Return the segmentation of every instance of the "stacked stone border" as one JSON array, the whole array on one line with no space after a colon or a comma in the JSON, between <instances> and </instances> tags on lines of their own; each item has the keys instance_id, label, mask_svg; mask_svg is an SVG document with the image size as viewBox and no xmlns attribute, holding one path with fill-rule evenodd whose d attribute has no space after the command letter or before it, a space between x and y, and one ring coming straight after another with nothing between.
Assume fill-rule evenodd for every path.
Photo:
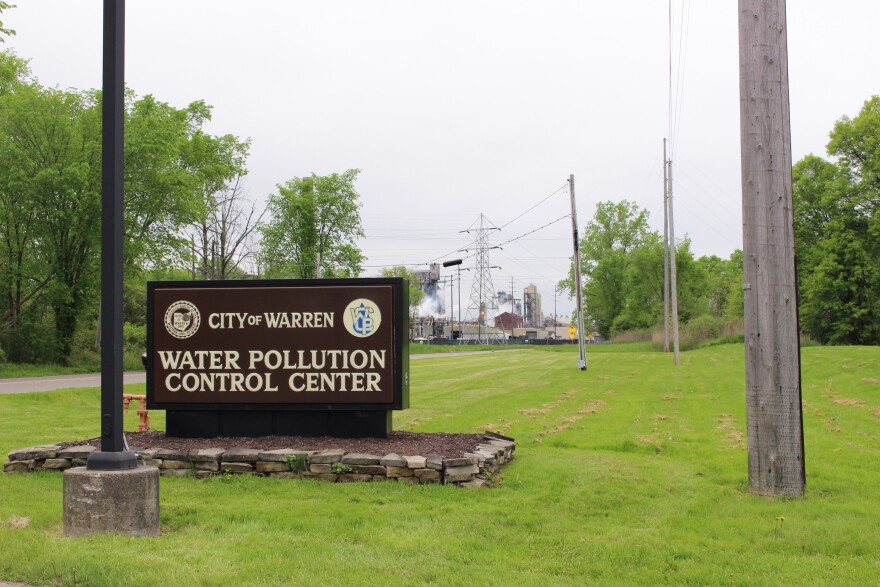
<instances>
[{"instance_id":1,"label":"stacked stone border","mask_svg":"<svg viewBox=\"0 0 880 587\"><path fill-rule=\"evenodd\" d=\"M157 466L161 476L202 478L223 475L249 475L291 479L316 479L331 482L358 482L391 481L416 484L443 484L474 488L488 485L492 477L514 457L515 439L488 432L472 451L459 458L444 459L440 455L404 456L393 453L382 456L347 452L342 449L313 450L281 449L265 451L248 448L211 448L186 451L161 448L132 448L141 464ZM4 473L18 473L40 471L62 471L72 467L85 466L88 456L97 449L88 445L67 447L51 444L18 449L10 452L3 468Z\"/></svg>"}]
</instances>

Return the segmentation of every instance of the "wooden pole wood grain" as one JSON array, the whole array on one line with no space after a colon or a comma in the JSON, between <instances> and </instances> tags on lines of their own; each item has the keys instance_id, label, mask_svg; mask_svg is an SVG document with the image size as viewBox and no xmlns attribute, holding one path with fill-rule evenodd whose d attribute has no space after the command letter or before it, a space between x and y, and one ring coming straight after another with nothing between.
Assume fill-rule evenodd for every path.
<instances>
[{"instance_id":1,"label":"wooden pole wood grain","mask_svg":"<svg viewBox=\"0 0 880 587\"><path fill-rule=\"evenodd\" d=\"M805 483L798 318L797 313L792 194L790 119L785 0L739 0L739 27L744 276L744 315L749 483L752 492L775 496L799 496L803 494Z\"/></svg>"}]
</instances>

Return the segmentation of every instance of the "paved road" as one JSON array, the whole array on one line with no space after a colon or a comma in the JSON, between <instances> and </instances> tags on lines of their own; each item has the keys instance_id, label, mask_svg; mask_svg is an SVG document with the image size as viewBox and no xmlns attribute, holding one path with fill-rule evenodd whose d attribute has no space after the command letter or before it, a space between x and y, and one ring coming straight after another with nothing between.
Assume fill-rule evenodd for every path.
<instances>
[{"instance_id":1,"label":"paved road","mask_svg":"<svg viewBox=\"0 0 880 587\"><path fill-rule=\"evenodd\" d=\"M0 379L0 394L12 394L36 392L67 388L90 387L100 387L100 374L83 374L81 375L66 375L39 377ZM445 353L415 354L411 355L410 359L441 358L490 353L498 353L519 352L524 349L512 349L510 350L450 352ZM124 372L123 377L124 384L137 383L143 383L147 380L145 372Z\"/></svg>"},{"instance_id":2,"label":"paved road","mask_svg":"<svg viewBox=\"0 0 880 587\"><path fill-rule=\"evenodd\" d=\"M85 374L81 375L64 375L39 377L0 379L0 394L26 393L66 388L89 387L100 387L100 374ZM145 372L124 372L123 377L124 384L135 383L144 383L146 379Z\"/></svg>"}]
</instances>

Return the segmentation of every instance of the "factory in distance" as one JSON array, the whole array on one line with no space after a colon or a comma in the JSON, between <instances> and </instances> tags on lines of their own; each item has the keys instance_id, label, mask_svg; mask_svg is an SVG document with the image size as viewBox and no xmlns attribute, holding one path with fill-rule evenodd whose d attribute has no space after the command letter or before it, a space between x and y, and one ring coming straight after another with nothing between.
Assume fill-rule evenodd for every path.
<instances>
[{"instance_id":1,"label":"factory in distance","mask_svg":"<svg viewBox=\"0 0 880 587\"><path fill-rule=\"evenodd\" d=\"M571 340L570 327L570 318L543 314L541 295L534 284L529 284L519 292L499 291L485 294L482 299L472 294L455 305L446 301L456 297L457 277L453 274L442 278L440 264L434 263L427 270L415 271L418 280L418 287L424 294L421 304L411 312L411 339L423 342L494 343ZM460 318L457 306L461 305Z\"/></svg>"}]
</instances>

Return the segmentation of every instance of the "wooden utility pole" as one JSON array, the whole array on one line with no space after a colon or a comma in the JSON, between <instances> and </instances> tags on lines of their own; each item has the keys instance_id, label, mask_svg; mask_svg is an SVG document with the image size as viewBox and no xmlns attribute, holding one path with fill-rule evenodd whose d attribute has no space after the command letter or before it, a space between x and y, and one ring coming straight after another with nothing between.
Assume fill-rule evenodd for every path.
<instances>
[{"instance_id":1,"label":"wooden utility pole","mask_svg":"<svg viewBox=\"0 0 880 587\"><path fill-rule=\"evenodd\" d=\"M667 160L667 178L668 182L667 187L669 241L668 253L669 257L670 280L672 315L672 326L674 358L674 362L677 366L680 360L679 349L679 326L678 311L677 288L676 253L674 222L672 160Z\"/></svg>"},{"instance_id":2,"label":"wooden utility pole","mask_svg":"<svg viewBox=\"0 0 880 587\"><path fill-rule=\"evenodd\" d=\"M753 492L765 495L799 496L804 493L805 479L799 347L794 248L786 14L785 0L739 0L741 140L743 206L744 292L744 317L749 483Z\"/></svg>"},{"instance_id":3,"label":"wooden utility pole","mask_svg":"<svg viewBox=\"0 0 880 587\"><path fill-rule=\"evenodd\" d=\"M578 337L579 351L579 367L582 371L587 369L585 338L585 323L584 319L580 260L577 221L574 186L574 177L571 173L569 180L573 236L574 261L577 303L577 320L576 325Z\"/></svg>"},{"instance_id":4,"label":"wooden utility pole","mask_svg":"<svg viewBox=\"0 0 880 587\"><path fill-rule=\"evenodd\" d=\"M664 318L663 322L664 336L664 352L669 353L669 253L668 222L668 188L667 165L667 141L664 137L663 142L663 222L664 265L663 267L664 275L664 289L663 293L664 307Z\"/></svg>"}]
</instances>

